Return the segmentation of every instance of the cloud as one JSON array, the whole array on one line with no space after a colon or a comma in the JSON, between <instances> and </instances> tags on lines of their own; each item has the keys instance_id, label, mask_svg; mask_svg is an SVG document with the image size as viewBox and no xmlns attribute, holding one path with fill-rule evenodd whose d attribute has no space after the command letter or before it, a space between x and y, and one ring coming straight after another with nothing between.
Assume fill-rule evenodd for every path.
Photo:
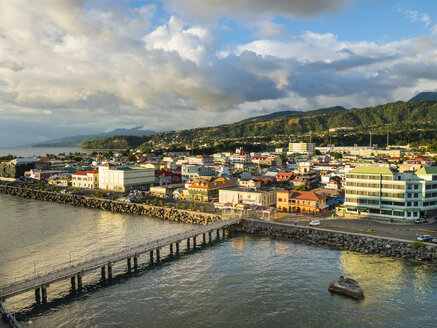
<instances>
[{"instance_id":1,"label":"cloud","mask_svg":"<svg viewBox=\"0 0 437 328\"><path fill-rule=\"evenodd\" d=\"M222 16L239 17L247 17L263 15L279 15L303 18L315 16L327 12L337 11L348 0L241 0L237 1L233 0L187 0L183 1L177 0L162 0L170 7L172 11L177 10L187 12L197 18L206 19L214 19Z\"/></svg>"},{"instance_id":2,"label":"cloud","mask_svg":"<svg viewBox=\"0 0 437 328\"><path fill-rule=\"evenodd\" d=\"M431 18L430 17L427 13L422 13L415 10L405 10L405 12L404 12L407 19L414 23L415 22L420 22L424 23L425 27L429 27L432 22Z\"/></svg>"},{"instance_id":3,"label":"cloud","mask_svg":"<svg viewBox=\"0 0 437 328\"><path fill-rule=\"evenodd\" d=\"M160 130L186 128L227 123L245 118L255 113L274 111L279 108L311 109L334 105L356 107L409 98L418 90L425 90L437 80L437 40L433 35L385 43L354 41L343 41L333 33L316 33L309 31L296 35L283 33L282 26L269 19L254 21L252 28L258 29L258 39L231 47L220 43L221 26L213 22L198 22L181 18L175 14L166 20L156 19L156 9L153 4L133 9L119 7L116 2L86 1L25 0L15 1L0 0L0 130L21 121L23 128L19 132L40 135L52 126L58 133L71 134L73 128L89 133L98 130L144 125L149 129ZM278 2L272 3L272 7L287 13L300 2ZM218 6L219 11L235 10L228 1L216 2L205 1L204 6ZM257 0L248 10L255 14L267 6L267 2ZM196 1L187 1L188 6L194 5ZM158 26L152 24L152 20L160 22Z\"/></svg>"}]
</instances>

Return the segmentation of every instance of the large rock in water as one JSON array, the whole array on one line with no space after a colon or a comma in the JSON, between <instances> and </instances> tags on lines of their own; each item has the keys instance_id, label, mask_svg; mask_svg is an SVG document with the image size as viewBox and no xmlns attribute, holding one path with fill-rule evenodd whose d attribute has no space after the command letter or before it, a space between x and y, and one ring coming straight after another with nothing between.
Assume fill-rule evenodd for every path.
<instances>
[{"instance_id":1,"label":"large rock in water","mask_svg":"<svg viewBox=\"0 0 437 328\"><path fill-rule=\"evenodd\" d=\"M362 289L358 283L358 282L354 280L349 278L345 278L341 275L339 278L333 281L332 282L329 287L328 290L332 292L352 297L356 299L362 299L364 298L364 294Z\"/></svg>"}]
</instances>

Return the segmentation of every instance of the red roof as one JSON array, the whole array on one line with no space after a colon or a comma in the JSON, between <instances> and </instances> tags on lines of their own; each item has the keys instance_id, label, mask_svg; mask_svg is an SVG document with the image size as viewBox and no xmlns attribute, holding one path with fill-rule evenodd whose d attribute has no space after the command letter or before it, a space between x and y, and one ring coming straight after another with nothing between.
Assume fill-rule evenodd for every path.
<instances>
[{"instance_id":1,"label":"red roof","mask_svg":"<svg viewBox=\"0 0 437 328\"><path fill-rule=\"evenodd\" d=\"M322 200L327 198L323 196L321 196L311 191L298 191L290 190L292 191L287 190L283 190L278 192L279 193L288 193L290 199L306 200L313 201L317 201Z\"/></svg>"},{"instance_id":2,"label":"red roof","mask_svg":"<svg viewBox=\"0 0 437 328\"><path fill-rule=\"evenodd\" d=\"M98 170L89 170L87 171L79 171L72 174L75 175L87 175L89 173L91 174L98 173Z\"/></svg>"}]
</instances>

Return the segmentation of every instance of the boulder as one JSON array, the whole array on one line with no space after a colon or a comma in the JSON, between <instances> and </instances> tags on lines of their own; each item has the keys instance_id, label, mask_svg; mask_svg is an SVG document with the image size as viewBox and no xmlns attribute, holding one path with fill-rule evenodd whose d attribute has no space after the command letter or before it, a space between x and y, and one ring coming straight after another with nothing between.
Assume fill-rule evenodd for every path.
<instances>
[{"instance_id":1,"label":"boulder","mask_svg":"<svg viewBox=\"0 0 437 328\"><path fill-rule=\"evenodd\" d=\"M336 293L344 295L349 296L356 299L363 299L364 297L364 293L358 282L350 278L345 278L341 275L339 278L331 282L330 286L329 286L328 290L334 293Z\"/></svg>"}]
</instances>

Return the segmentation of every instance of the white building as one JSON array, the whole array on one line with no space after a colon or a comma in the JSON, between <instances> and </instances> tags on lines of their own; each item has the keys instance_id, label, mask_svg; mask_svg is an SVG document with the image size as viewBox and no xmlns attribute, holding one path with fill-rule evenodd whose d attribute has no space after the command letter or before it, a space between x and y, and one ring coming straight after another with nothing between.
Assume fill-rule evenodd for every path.
<instances>
[{"instance_id":1,"label":"white building","mask_svg":"<svg viewBox=\"0 0 437 328\"><path fill-rule=\"evenodd\" d=\"M121 192L127 192L134 189L145 190L149 188L155 182L155 172L154 168L148 168L142 165L128 166L117 166L110 164L107 164L99 166L99 188L105 190L109 190Z\"/></svg>"},{"instance_id":2,"label":"white building","mask_svg":"<svg viewBox=\"0 0 437 328\"><path fill-rule=\"evenodd\" d=\"M98 189L99 187L99 171L97 170L91 170L87 171L79 171L71 175L72 179L71 178L72 187L79 188L85 188Z\"/></svg>"},{"instance_id":3,"label":"white building","mask_svg":"<svg viewBox=\"0 0 437 328\"><path fill-rule=\"evenodd\" d=\"M422 217L433 217L437 215L437 166L425 167L414 173L399 173L389 168L383 167L357 167L346 174L345 196L346 200L343 208L339 208L346 216L351 215L371 215L390 219L409 220L413 220Z\"/></svg>"},{"instance_id":4,"label":"white building","mask_svg":"<svg viewBox=\"0 0 437 328\"><path fill-rule=\"evenodd\" d=\"M242 188L230 188L226 189L219 189L219 203L224 204L228 203L235 204L242 204L264 206L274 206L276 203L276 190L273 189L252 191L248 189Z\"/></svg>"},{"instance_id":5,"label":"white building","mask_svg":"<svg viewBox=\"0 0 437 328\"><path fill-rule=\"evenodd\" d=\"M313 143L306 143L301 142L297 143L289 143L289 152L293 153L308 154L313 154L315 151L315 144Z\"/></svg>"}]
</instances>

